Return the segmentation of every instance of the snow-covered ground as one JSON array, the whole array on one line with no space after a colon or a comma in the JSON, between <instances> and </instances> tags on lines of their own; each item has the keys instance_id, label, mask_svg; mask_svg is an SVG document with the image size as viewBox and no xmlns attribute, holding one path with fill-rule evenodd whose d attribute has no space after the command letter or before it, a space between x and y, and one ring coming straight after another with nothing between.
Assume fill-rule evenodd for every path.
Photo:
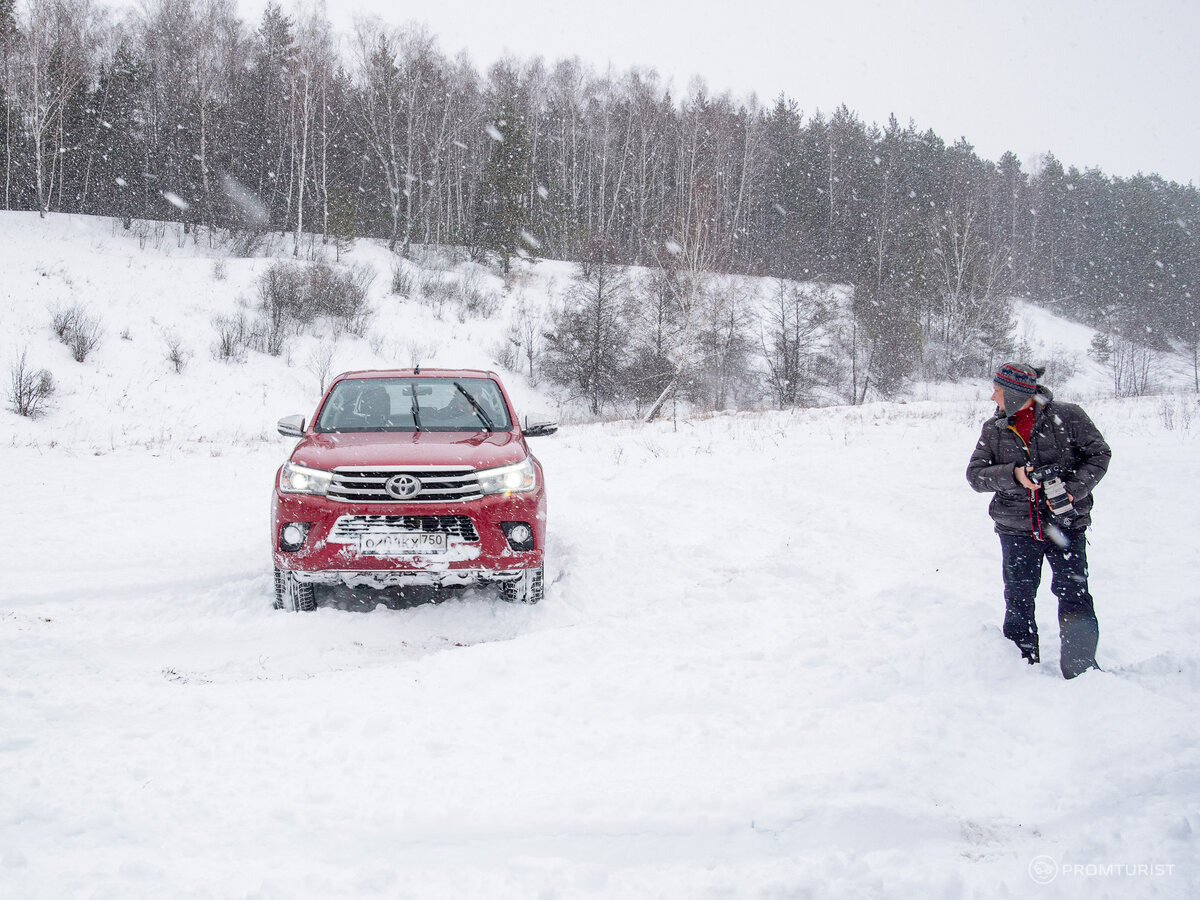
<instances>
[{"instance_id":1,"label":"snow-covered ground","mask_svg":"<svg viewBox=\"0 0 1200 900\"><path fill-rule=\"evenodd\" d=\"M267 530L271 477L292 444L273 432L278 416L312 410L317 384L301 358L218 363L208 354L212 315L234 310L265 262L226 260L221 279L205 254L185 246L143 250L104 221L0 215L4 340L56 374L61 392L55 411L32 423L3 411L5 485L0 534L0 897L388 898L1193 897L1200 893L1200 601L1196 562L1199 407L1194 393L1112 401L1085 367L1059 396L1081 397L1115 450L1111 472L1097 491L1090 555L1104 669L1065 683L1056 669L1054 601L1044 587L1038 612L1046 664L1029 668L1001 635L999 551L981 496L962 477L987 407L988 385L919 388L907 403L569 427L534 444L548 475L551 531L546 602L527 608L477 594L402 610L273 612ZM441 362L485 365L500 322L439 321L416 304L399 304L375 326L421 335ZM108 329L95 361L74 364L50 336L47 304L59 297L89 301ZM340 368L385 362L380 338L339 344ZM196 351L181 376L162 359L162 333L175 329ZM525 409L547 401L514 375ZM1059 323L1029 309L1043 336Z\"/></svg>"}]
</instances>

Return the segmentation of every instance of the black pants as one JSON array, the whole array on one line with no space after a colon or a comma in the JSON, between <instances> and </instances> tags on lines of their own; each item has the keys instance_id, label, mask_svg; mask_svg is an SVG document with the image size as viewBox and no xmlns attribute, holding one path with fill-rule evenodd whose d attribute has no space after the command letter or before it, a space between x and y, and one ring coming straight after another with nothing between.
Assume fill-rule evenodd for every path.
<instances>
[{"instance_id":1,"label":"black pants","mask_svg":"<svg viewBox=\"0 0 1200 900\"><path fill-rule=\"evenodd\" d=\"M1035 616L1035 599L1041 578L1043 557L1049 562L1052 573L1051 587L1059 602L1058 613L1061 643L1060 666L1065 678L1072 678L1095 665L1095 653L1098 642L1098 624L1088 587L1085 532L1081 531L1062 531L1065 547L1049 540L1039 541L1031 535L1001 535L1006 607L1003 633L1021 649L1023 654L1035 661L1039 659L1038 631Z\"/></svg>"}]
</instances>

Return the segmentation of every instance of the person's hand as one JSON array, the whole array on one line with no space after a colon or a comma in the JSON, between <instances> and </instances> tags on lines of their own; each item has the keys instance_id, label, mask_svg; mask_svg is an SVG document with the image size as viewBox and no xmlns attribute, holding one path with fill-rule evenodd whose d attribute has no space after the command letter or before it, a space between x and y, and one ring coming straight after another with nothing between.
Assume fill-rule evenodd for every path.
<instances>
[{"instance_id":1,"label":"person's hand","mask_svg":"<svg viewBox=\"0 0 1200 900\"><path fill-rule=\"evenodd\" d=\"M1038 490L1039 486L1030 480L1028 475L1032 468L1027 466L1014 466L1014 477L1016 481L1028 490L1033 491Z\"/></svg>"}]
</instances>

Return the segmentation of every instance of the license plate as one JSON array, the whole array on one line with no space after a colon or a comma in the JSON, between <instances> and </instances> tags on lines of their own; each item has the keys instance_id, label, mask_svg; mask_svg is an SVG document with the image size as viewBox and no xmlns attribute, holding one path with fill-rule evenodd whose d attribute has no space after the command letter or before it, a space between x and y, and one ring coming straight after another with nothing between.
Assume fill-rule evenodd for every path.
<instances>
[{"instance_id":1,"label":"license plate","mask_svg":"<svg viewBox=\"0 0 1200 900\"><path fill-rule=\"evenodd\" d=\"M448 549L448 534L442 533L411 532L413 533L394 533L382 535L359 535L359 554L369 556L414 556L443 553Z\"/></svg>"}]
</instances>

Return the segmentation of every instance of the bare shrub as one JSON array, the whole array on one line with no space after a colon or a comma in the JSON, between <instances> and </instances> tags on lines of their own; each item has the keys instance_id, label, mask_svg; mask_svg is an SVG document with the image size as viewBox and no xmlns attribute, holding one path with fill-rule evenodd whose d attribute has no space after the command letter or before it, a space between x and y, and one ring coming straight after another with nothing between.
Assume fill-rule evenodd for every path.
<instances>
[{"instance_id":1,"label":"bare shrub","mask_svg":"<svg viewBox=\"0 0 1200 900\"><path fill-rule=\"evenodd\" d=\"M435 342L425 342L412 340L407 343L405 347L409 360L409 367L414 369L424 363L434 355L439 350L439 345Z\"/></svg>"},{"instance_id":2,"label":"bare shrub","mask_svg":"<svg viewBox=\"0 0 1200 900\"><path fill-rule=\"evenodd\" d=\"M239 258L252 258L270 252L270 239L268 233L264 228L256 226L241 228L234 228L229 230L225 242L231 256Z\"/></svg>"},{"instance_id":3,"label":"bare shrub","mask_svg":"<svg viewBox=\"0 0 1200 900\"><path fill-rule=\"evenodd\" d=\"M440 322L444 316L447 303L453 306L457 320L463 323L467 317L485 318L495 314L500 304L500 297L493 291L488 291L483 288L481 275L476 271L470 271L461 276L425 271L418 276L417 291Z\"/></svg>"},{"instance_id":4,"label":"bare shrub","mask_svg":"<svg viewBox=\"0 0 1200 900\"><path fill-rule=\"evenodd\" d=\"M374 277L374 271L364 266L345 268L336 268L325 263L316 263L307 269L305 289L305 314L311 319L319 316L330 319L339 330L360 336L364 333L370 316L367 294Z\"/></svg>"},{"instance_id":5,"label":"bare shrub","mask_svg":"<svg viewBox=\"0 0 1200 900\"><path fill-rule=\"evenodd\" d=\"M1052 384L1056 383L1061 384L1072 378L1077 374L1079 366L1079 355L1060 344L1056 343L1051 346L1046 363L1046 371L1045 375L1047 382Z\"/></svg>"},{"instance_id":6,"label":"bare shrub","mask_svg":"<svg viewBox=\"0 0 1200 900\"><path fill-rule=\"evenodd\" d=\"M258 283L260 318L257 332L261 348L270 355L279 356L291 334L298 333L320 317L333 323L335 334L348 332L357 336L364 334L371 315L367 294L374 277L373 270L365 266L335 267L321 261L305 267L281 262L273 265L264 272Z\"/></svg>"},{"instance_id":7,"label":"bare shrub","mask_svg":"<svg viewBox=\"0 0 1200 900\"><path fill-rule=\"evenodd\" d=\"M306 367L319 381L319 392L324 394L332 367L335 349L333 343L321 343L310 353Z\"/></svg>"},{"instance_id":8,"label":"bare shrub","mask_svg":"<svg viewBox=\"0 0 1200 900\"><path fill-rule=\"evenodd\" d=\"M192 354L183 345L181 340L176 334L167 334L165 338L167 350L166 358L177 374L181 374Z\"/></svg>"},{"instance_id":9,"label":"bare shrub","mask_svg":"<svg viewBox=\"0 0 1200 900\"><path fill-rule=\"evenodd\" d=\"M1153 391L1159 367L1159 356L1156 350L1146 345L1137 343L1120 335L1114 334L1111 339L1112 348L1108 363L1109 371L1113 381L1114 392L1117 397L1136 396L1145 396Z\"/></svg>"},{"instance_id":10,"label":"bare shrub","mask_svg":"<svg viewBox=\"0 0 1200 900\"><path fill-rule=\"evenodd\" d=\"M524 368L531 383L537 384L536 362L540 354L540 350L545 324L544 317L541 311L532 309L527 302L523 291L519 292L516 301L516 307L508 326L503 340L496 350L497 361L505 368L515 372Z\"/></svg>"},{"instance_id":11,"label":"bare shrub","mask_svg":"<svg viewBox=\"0 0 1200 900\"><path fill-rule=\"evenodd\" d=\"M1193 409L1194 404L1182 397L1167 396L1161 400L1159 410L1160 418L1165 430L1170 431L1178 430L1184 433L1189 433L1194 414Z\"/></svg>"},{"instance_id":12,"label":"bare shrub","mask_svg":"<svg viewBox=\"0 0 1200 900\"><path fill-rule=\"evenodd\" d=\"M74 360L81 363L98 347L102 333L99 320L91 316L78 304L67 309L54 312L52 316L52 329L60 341L69 349Z\"/></svg>"},{"instance_id":13,"label":"bare shrub","mask_svg":"<svg viewBox=\"0 0 1200 900\"><path fill-rule=\"evenodd\" d=\"M76 328L78 320L84 315L82 308L77 305L64 310L59 310L52 313L52 329L55 335L61 342L66 343L68 334Z\"/></svg>"},{"instance_id":14,"label":"bare shrub","mask_svg":"<svg viewBox=\"0 0 1200 900\"><path fill-rule=\"evenodd\" d=\"M430 298L436 296L440 291L441 284L443 280L440 273L429 269L423 269L418 273L416 285L418 294L424 298Z\"/></svg>"},{"instance_id":15,"label":"bare shrub","mask_svg":"<svg viewBox=\"0 0 1200 900\"><path fill-rule=\"evenodd\" d=\"M312 319L304 309L304 274L300 266L279 262L270 266L258 280L258 293L260 314L255 336L260 350L272 356L280 356L290 335Z\"/></svg>"},{"instance_id":16,"label":"bare shrub","mask_svg":"<svg viewBox=\"0 0 1200 900\"><path fill-rule=\"evenodd\" d=\"M455 298L458 303L458 317L460 322L464 321L467 316L478 318L486 318L495 314L499 306L499 297L495 292L485 291L482 285L482 280L478 271L473 270L464 275L459 283L457 293Z\"/></svg>"},{"instance_id":17,"label":"bare shrub","mask_svg":"<svg viewBox=\"0 0 1200 900\"><path fill-rule=\"evenodd\" d=\"M444 271L451 269L459 260L459 255L455 247L444 247L436 245L414 245L410 250L409 258L413 259L422 269Z\"/></svg>"},{"instance_id":18,"label":"bare shrub","mask_svg":"<svg viewBox=\"0 0 1200 900\"><path fill-rule=\"evenodd\" d=\"M252 345L252 333L244 314L240 313L234 318L219 317L214 318L213 323L217 336L217 340L213 347L213 355L216 360L239 362L244 360L246 350Z\"/></svg>"},{"instance_id":19,"label":"bare shrub","mask_svg":"<svg viewBox=\"0 0 1200 900\"><path fill-rule=\"evenodd\" d=\"M412 275L408 268L402 264L398 264L392 267L391 293L408 298L412 292L414 284L414 280Z\"/></svg>"},{"instance_id":20,"label":"bare shrub","mask_svg":"<svg viewBox=\"0 0 1200 900\"><path fill-rule=\"evenodd\" d=\"M493 356L501 368L511 371L516 371L521 363L519 352L519 339L510 326L504 339L493 348Z\"/></svg>"},{"instance_id":21,"label":"bare shrub","mask_svg":"<svg viewBox=\"0 0 1200 900\"><path fill-rule=\"evenodd\" d=\"M444 316L446 303L451 299L453 292L450 279L435 271L424 270L417 277L416 291L425 305L429 307L437 320L441 321Z\"/></svg>"},{"instance_id":22,"label":"bare shrub","mask_svg":"<svg viewBox=\"0 0 1200 900\"><path fill-rule=\"evenodd\" d=\"M101 333L98 321L90 321L83 327L72 334L67 344L74 360L81 363L96 349L99 344Z\"/></svg>"},{"instance_id":23,"label":"bare shrub","mask_svg":"<svg viewBox=\"0 0 1200 900\"><path fill-rule=\"evenodd\" d=\"M27 363L27 351L23 350L19 359L10 367L10 390L8 398L13 412L25 417L36 418L44 412L55 390L52 374L46 369L32 370Z\"/></svg>"}]
</instances>

